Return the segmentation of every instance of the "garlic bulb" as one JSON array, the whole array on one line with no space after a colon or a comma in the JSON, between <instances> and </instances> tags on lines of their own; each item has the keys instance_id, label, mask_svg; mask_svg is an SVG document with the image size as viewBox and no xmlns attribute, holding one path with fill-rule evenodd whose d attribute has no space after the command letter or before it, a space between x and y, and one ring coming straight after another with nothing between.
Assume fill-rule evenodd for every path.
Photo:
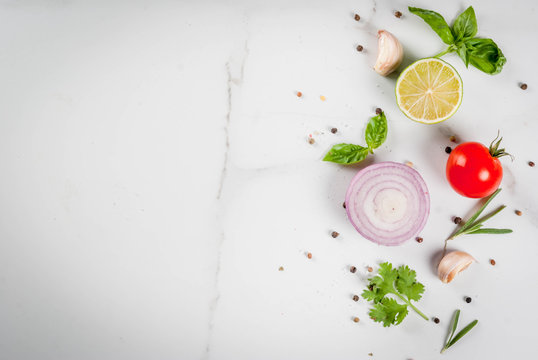
<instances>
[{"instance_id":1,"label":"garlic bulb","mask_svg":"<svg viewBox=\"0 0 538 360\"><path fill-rule=\"evenodd\" d=\"M402 46L396 37L391 33L385 30L378 30L378 55L374 69L379 75L386 76L393 72L401 63L403 59L403 50Z\"/></svg>"},{"instance_id":2,"label":"garlic bulb","mask_svg":"<svg viewBox=\"0 0 538 360\"><path fill-rule=\"evenodd\" d=\"M449 253L444 256L439 264L438 269L438 275L442 282L447 283L451 282L458 273L466 269L475 259L469 254L465 252L459 251L454 251Z\"/></svg>"}]
</instances>

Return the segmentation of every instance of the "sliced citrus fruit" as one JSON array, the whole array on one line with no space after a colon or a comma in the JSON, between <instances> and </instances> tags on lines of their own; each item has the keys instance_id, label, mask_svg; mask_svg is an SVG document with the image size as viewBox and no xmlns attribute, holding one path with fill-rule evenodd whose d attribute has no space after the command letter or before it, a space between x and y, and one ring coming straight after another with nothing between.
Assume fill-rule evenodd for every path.
<instances>
[{"instance_id":1,"label":"sliced citrus fruit","mask_svg":"<svg viewBox=\"0 0 538 360\"><path fill-rule=\"evenodd\" d=\"M415 62L407 67L400 75L397 81L396 88L396 97L398 106L406 116L413 120L427 124L434 124L445 120L452 116L458 109L462 101L463 92L462 81L456 70L449 64L437 58L426 58Z\"/></svg>"}]
</instances>

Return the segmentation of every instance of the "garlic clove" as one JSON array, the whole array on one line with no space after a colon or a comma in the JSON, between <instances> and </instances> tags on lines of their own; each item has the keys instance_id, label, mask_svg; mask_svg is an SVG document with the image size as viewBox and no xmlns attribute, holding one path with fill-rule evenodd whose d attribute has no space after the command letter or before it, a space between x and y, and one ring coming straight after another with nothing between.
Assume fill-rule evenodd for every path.
<instances>
[{"instance_id":1,"label":"garlic clove","mask_svg":"<svg viewBox=\"0 0 538 360\"><path fill-rule=\"evenodd\" d=\"M449 253L444 256L439 264L438 269L438 275L443 283L447 283L451 282L458 273L464 270L471 265L471 263L476 260L469 254L465 252L459 251L454 251Z\"/></svg>"},{"instance_id":2,"label":"garlic clove","mask_svg":"<svg viewBox=\"0 0 538 360\"><path fill-rule=\"evenodd\" d=\"M377 73L383 76L386 76L393 72L401 63L403 59L403 50L402 46L396 37L391 33L385 30L378 30L378 53L376 62L374 69Z\"/></svg>"}]
</instances>

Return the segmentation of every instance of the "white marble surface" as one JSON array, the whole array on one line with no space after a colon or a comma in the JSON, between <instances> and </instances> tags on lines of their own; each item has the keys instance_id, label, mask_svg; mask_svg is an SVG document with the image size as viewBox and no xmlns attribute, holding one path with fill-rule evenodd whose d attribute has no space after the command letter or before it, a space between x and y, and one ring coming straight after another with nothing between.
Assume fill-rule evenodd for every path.
<instances>
[{"instance_id":1,"label":"white marble surface","mask_svg":"<svg viewBox=\"0 0 538 360\"><path fill-rule=\"evenodd\" d=\"M536 6L534 1L474 1L481 35L494 38L509 59L502 73L492 77L468 68L454 54L444 57L459 70L464 82L464 102L454 118L433 127L411 122L397 109L393 93L395 78L381 78L372 71L376 50L376 30L384 28L398 35L406 51L405 63L440 52L444 45L421 20L406 11L407 4L439 10L450 22L468 2L405 1L142 1L0 0L0 359L483 359L532 358L537 338L538 248L538 169L527 166L529 159L538 162L536 40L538 33ZM360 237L347 220L342 204L347 185L360 166L345 168L319 160L332 144L344 141L359 142L367 120L377 106L384 108L389 120L388 140L369 161L413 161L431 190L432 211L420 245L413 240L397 248L380 247ZM479 261L448 286L436 279L432 260L453 228L452 215L465 215L477 202L454 193L443 176L449 135L489 144L499 128L515 160L504 159L503 191L495 203L509 206L491 225L514 228L513 235L468 237L455 241L450 247L470 252ZM384 261L412 266L427 289L419 308L442 323L427 322L411 312L399 327L384 328L368 319L366 301L352 302L351 295L363 291L367 267ZM462 308L462 325L479 318L479 326L446 354L439 354L454 309ZM526 92L517 87L520 81L530 84ZM405 13L400 20L392 15L395 9ZM329 234L333 229L342 234L335 240ZM350 264L359 268L355 275L348 271ZM362 54L354 49L359 43L366 48ZM354 12L361 14L361 22L353 21ZM462 297L471 296L474 302L466 304ZM305 141L314 133L314 146ZM338 127L336 136L327 130Z\"/></svg>"}]
</instances>

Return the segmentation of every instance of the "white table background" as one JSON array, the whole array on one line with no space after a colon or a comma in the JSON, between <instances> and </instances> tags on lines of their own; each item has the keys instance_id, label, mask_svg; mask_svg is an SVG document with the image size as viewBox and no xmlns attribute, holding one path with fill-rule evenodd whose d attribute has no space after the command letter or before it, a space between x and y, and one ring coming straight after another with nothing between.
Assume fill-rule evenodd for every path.
<instances>
[{"instance_id":1,"label":"white table background","mask_svg":"<svg viewBox=\"0 0 538 360\"><path fill-rule=\"evenodd\" d=\"M532 358L536 351L537 334L538 256L538 169L527 166L529 159L538 162L537 14L535 1L473 1L481 36L494 38L509 60L500 75L490 76L465 66L455 54L443 57L458 69L464 82L464 102L454 117L441 124L429 126L411 122L397 109L393 93L396 77L382 78L372 71L377 49L376 30L387 29L400 38L406 53L404 65L443 50L445 45L422 20L406 11L408 4L441 12L449 22L471 3L436 1L184 1L142 1L0 0L0 359L27 359L501 359ZM432 208L421 245L413 240L397 248L380 247L362 238L348 222L342 204L348 182L367 163L386 161L412 161L430 187ZM434 271L435 256L454 227L451 216L466 216L478 201L457 196L443 177L449 135L489 144L499 129L504 137L503 143L516 159L502 158L505 172L501 192L494 205L506 204L508 209L491 221L491 227L512 227L515 233L501 236L476 235L455 240L450 247L471 253L479 261L448 285L440 283ZM428 316L442 319L439 325L411 313L400 326L385 328L367 318L369 303L350 299L363 290L367 267L386 261L415 268L427 291L418 305ZM346 168L320 160L332 144L345 141L360 143L366 122L378 106L385 110L390 123L387 142L363 165ZM439 355L454 309L461 308L460 327L477 318L479 325L444 355ZM526 92L517 87L520 81L530 84ZM334 229L342 234L335 240L329 235ZM392 14L397 9L405 14L399 20ZM354 275L348 271L350 264L359 268ZM361 54L354 49L360 43L366 49ZM312 133L317 143L307 144Z\"/></svg>"}]
</instances>

